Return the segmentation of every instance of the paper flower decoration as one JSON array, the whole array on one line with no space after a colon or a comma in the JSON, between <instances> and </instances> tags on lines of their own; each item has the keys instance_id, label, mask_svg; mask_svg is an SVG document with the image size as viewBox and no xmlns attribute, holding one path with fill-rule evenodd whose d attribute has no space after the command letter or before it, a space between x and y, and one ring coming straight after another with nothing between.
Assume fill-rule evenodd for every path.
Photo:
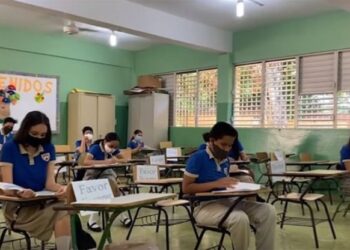
<instances>
[{"instance_id":1,"label":"paper flower decoration","mask_svg":"<svg viewBox=\"0 0 350 250\"><path fill-rule=\"evenodd\" d=\"M20 99L20 95L16 92L16 88L14 85L10 84L4 89L0 89L0 102L7 104L11 104L15 105Z\"/></svg>"},{"instance_id":2,"label":"paper flower decoration","mask_svg":"<svg viewBox=\"0 0 350 250\"><path fill-rule=\"evenodd\" d=\"M44 94L42 93L37 93L35 96L35 101L38 103L42 103L43 102L45 98L44 99Z\"/></svg>"}]
</instances>

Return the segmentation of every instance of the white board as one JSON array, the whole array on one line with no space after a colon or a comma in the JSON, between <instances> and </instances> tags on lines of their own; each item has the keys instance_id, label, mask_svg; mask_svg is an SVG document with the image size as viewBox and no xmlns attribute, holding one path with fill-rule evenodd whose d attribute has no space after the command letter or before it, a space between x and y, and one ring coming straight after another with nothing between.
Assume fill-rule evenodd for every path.
<instances>
[{"instance_id":1,"label":"white board","mask_svg":"<svg viewBox=\"0 0 350 250\"><path fill-rule=\"evenodd\" d=\"M14 130L18 130L20 124L24 117L28 112L36 110L44 113L49 117L51 129L54 132L59 132L58 122L59 118L58 107L58 77L52 76L44 76L21 73L10 73L0 72L0 119L10 116L18 120L18 125L17 123ZM11 86L15 86L14 94L7 90L11 90ZM4 102L4 97L10 99L9 103ZM5 96L1 96L1 90L5 91Z\"/></svg>"}]
</instances>

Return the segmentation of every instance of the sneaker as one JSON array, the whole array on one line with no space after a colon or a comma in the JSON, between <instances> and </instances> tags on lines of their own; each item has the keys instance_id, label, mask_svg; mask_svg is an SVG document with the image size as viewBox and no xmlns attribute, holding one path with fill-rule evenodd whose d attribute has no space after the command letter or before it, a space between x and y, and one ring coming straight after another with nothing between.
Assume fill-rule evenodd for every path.
<instances>
[{"instance_id":1,"label":"sneaker","mask_svg":"<svg viewBox=\"0 0 350 250\"><path fill-rule=\"evenodd\" d=\"M122 223L124 227L130 227L132 223L132 220L129 218L127 217L123 219L122 218L121 223Z\"/></svg>"}]
</instances>

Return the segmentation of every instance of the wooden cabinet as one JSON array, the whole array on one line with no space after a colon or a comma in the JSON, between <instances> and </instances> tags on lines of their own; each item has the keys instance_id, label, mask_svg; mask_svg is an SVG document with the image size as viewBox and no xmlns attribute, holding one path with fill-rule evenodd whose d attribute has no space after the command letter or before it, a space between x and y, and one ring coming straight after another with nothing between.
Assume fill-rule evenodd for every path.
<instances>
[{"instance_id":1,"label":"wooden cabinet","mask_svg":"<svg viewBox=\"0 0 350 250\"><path fill-rule=\"evenodd\" d=\"M140 95L135 95L129 96L129 105L128 128L128 134L130 139L135 129L139 129L143 131L143 138L145 145L156 148L159 148L159 141L168 141L168 137L169 105L169 95L161 93L154 93L150 94Z\"/></svg>"},{"instance_id":2,"label":"wooden cabinet","mask_svg":"<svg viewBox=\"0 0 350 250\"><path fill-rule=\"evenodd\" d=\"M85 126L91 126L94 131L94 140L104 137L106 133L115 131L116 120L115 115L115 97L112 95L105 95L90 93L78 92L80 93L69 93L68 100L68 144L74 146L75 141L82 137L82 128Z\"/></svg>"}]
</instances>

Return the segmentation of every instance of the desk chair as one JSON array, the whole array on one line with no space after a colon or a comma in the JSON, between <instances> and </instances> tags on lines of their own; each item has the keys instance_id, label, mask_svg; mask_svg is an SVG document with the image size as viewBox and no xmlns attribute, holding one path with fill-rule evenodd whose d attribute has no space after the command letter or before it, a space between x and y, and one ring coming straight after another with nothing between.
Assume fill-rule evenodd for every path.
<instances>
[{"instance_id":1,"label":"desk chair","mask_svg":"<svg viewBox=\"0 0 350 250\"><path fill-rule=\"evenodd\" d=\"M164 155L166 148L170 148L174 146L173 145L172 141L161 141L159 145L160 145L160 147L161 153L163 153Z\"/></svg>"},{"instance_id":2,"label":"desk chair","mask_svg":"<svg viewBox=\"0 0 350 250\"><path fill-rule=\"evenodd\" d=\"M264 176L268 171L268 165L270 161L270 158L267 152L257 152L255 155L255 157L252 157L251 160L253 163L257 164L258 167L257 170L258 171L260 175L256 183L260 183L260 182Z\"/></svg>"},{"instance_id":3,"label":"desk chair","mask_svg":"<svg viewBox=\"0 0 350 250\"><path fill-rule=\"evenodd\" d=\"M337 207L332 217L333 222L337 214L343 211L343 217L345 217L347 213L350 209L350 176L349 176L342 178L340 181L340 188L339 188L341 200L337 206ZM345 205L347 206L345 207L343 208L345 209L340 209Z\"/></svg>"},{"instance_id":4,"label":"desk chair","mask_svg":"<svg viewBox=\"0 0 350 250\"><path fill-rule=\"evenodd\" d=\"M166 241L166 249L168 250L170 249L169 228L171 226L190 221L195 234L195 238L199 238L194 224L194 219L188 207L190 204L188 200L178 199L176 200L165 200L157 202L154 206L145 206L137 208L135 215L132 221L132 224L127 235L126 240L129 240L137 219L141 219L144 222L143 218L146 219L146 223L141 224L140 226L156 226L156 231L158 234L160 225L165 225ZM159 180L159 170L158 166L152 165L136 165L134 169L134 181L141 181L146 179L149 180ZM186 219L170 220L166 208L173 208L179 206L183 207L186 211L188 215L189 219ZM139 213L142 208L146 208L156 210L158 211L156 221L150 221L149 216L139 217ZM143 177L140 173L142 172L142 169L149 168L148 175ZM161 217L162 212L164 216L164 221L162 224Z\"/></svg>"}]
</instances>

